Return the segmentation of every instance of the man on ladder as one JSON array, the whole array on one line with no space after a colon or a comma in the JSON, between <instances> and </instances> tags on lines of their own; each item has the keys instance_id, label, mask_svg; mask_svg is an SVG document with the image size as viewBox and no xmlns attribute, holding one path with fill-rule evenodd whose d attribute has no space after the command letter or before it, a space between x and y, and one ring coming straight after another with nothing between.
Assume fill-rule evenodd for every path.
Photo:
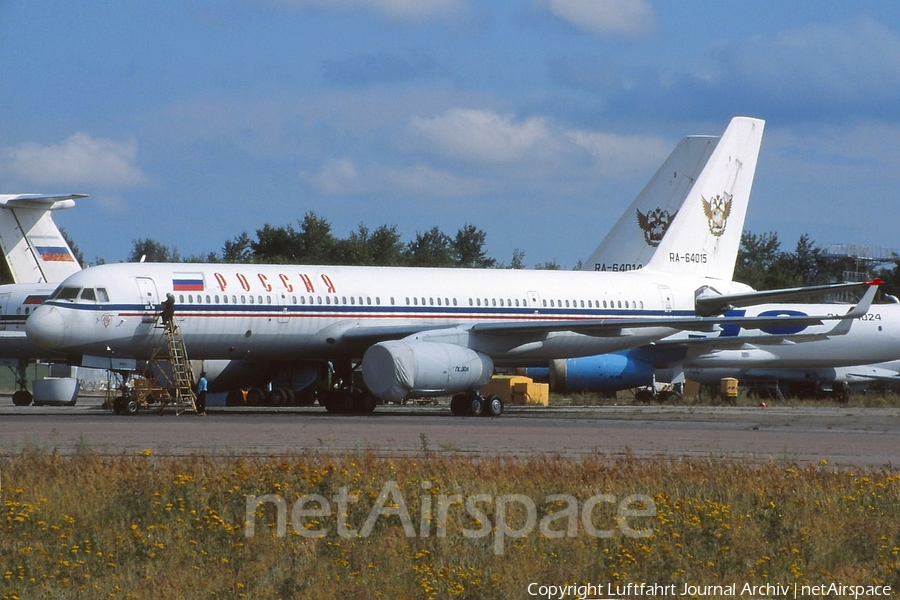
<instances>
[{"instance_id":1,"label":"man on ladder","mask_svg":"<svg viewBox=\"0 0 900 600\"><path fill-rule=\"evenodd\" d=\"M166 299L161 305L161 318L167 340L169 362L174 376L175 394L175 399L180 412L187 410L198 412L195 402L195 395L192 384L192 375L189 362L184 344L174 318L175 299L173 293L167 293ZM205 414L205 407L201 414Z\"/></svg>"}]
</instances>

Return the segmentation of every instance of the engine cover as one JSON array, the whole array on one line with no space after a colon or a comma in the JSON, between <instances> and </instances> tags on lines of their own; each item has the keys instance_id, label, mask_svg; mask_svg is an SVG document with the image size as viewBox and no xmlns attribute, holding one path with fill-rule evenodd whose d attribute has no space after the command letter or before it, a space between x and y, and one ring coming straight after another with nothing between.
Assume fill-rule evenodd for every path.
<instances>
[{"instance_id":1,"label":"engine cover","mask_svg":"<svg viewBox=\"0 0 900 600\"><path fill-rule=\"evenodd\" d=\"M493 362L488 356L459 345L431 342L394 340L377 343L370 347L363 356L362 373L365 384L374 395L384 401L398 401L409 398L437 395L445 395L475 390L488 382L493 374Z\"/></svg>"},{"instance_id":2,"label":"engine cover","mask_svg":"<svg viewBox=\"0 0 900 600\"><path fill-rule=\"evenodd\" d=\"M650 363L622 354L615 353L562 360L553 360L550 364L550 388L557 392L592 391L602 392L614 391L652 384L653 378L653 368Z\"/></svg>"}]
</instances>

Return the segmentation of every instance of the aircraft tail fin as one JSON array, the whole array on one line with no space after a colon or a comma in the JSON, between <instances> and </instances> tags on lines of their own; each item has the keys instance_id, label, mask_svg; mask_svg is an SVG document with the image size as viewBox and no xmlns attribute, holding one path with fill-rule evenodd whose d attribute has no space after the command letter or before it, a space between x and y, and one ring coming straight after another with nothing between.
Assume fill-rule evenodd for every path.
<instances>
[{"instance_id":1,"label":"aircraft tail fin","mask_svg":"<svg viewBox=\"0 0 900 600\"><path fill-rule=\"evenodd\" d=\"M720 138L712 136L690 136L682 139L663 164L642 190L594 252L583 265L582 270L605 271L618 271L640 269L649 262L672 220L680 209L697 178L713 152Z\"/></svg>"},{"instance_id":2,"label":"aircraft tail fin","mask_svg":"<svg viewBox=\"0 0 900 600\"><path fill-rule=\"evenodd\" d=\"M671 274L732 280L765 124L763 120L746 117L735 117L730 123L702 171L687 195L685 201L646 267L650 270Z\"/></svg>"},{"instance_id":3,"label":"aircraft tail fin","mask_svg":"<svg viewBox=\"0 0 900 600\"><path fill-rule=\"evenodd\" d=\"M13 283L56 283L82 269L52 218L50 211L73 207L76 199L85 198L87 194L53 195L29 194L0 195L0 245L5 261L6 277Z\"/></svg>"}]
</instances>

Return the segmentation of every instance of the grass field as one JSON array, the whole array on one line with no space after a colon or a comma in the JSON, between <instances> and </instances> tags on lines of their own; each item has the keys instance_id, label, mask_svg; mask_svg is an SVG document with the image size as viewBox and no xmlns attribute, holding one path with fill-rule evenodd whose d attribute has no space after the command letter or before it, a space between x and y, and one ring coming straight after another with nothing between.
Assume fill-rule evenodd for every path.
<instances>
[{"instance_id":1,"label":"grass field","mask_svg":"<svg viewBox=\"0 0 900 600\"><path fill-rule=\"evenodd\" d=\"M825 463L803 468L784 463L756 465L711 460L511 458L446 457L425 451L418 457L387 459L367 455L335 456L310 453L286 457L158 457L148 451L114 458L85 452L67 456L32 450L0 457L3 511L0 520L0 598L423 598L529 598L528 585L656 583L666 585L789 584L900 585L900 473L836 470Z\"/></svg>"}]
</instances>

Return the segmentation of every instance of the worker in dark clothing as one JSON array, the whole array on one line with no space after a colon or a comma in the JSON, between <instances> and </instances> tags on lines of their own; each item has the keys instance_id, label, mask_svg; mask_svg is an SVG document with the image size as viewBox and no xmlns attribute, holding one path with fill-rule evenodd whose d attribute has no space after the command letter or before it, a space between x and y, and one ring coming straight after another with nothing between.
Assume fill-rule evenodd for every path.
<instances>
[{"instance_id":1,"label":"worker in dark clothing","mask_svg":"<svg viewBox=\"0 0 900 600\"><path fill-rule=\"evenodd\" d=\"M168 328L174 319L175 299L173 293L168 293L165 301L161 305L161 317L163 325Z\"/></svg>"}]
</instances>

